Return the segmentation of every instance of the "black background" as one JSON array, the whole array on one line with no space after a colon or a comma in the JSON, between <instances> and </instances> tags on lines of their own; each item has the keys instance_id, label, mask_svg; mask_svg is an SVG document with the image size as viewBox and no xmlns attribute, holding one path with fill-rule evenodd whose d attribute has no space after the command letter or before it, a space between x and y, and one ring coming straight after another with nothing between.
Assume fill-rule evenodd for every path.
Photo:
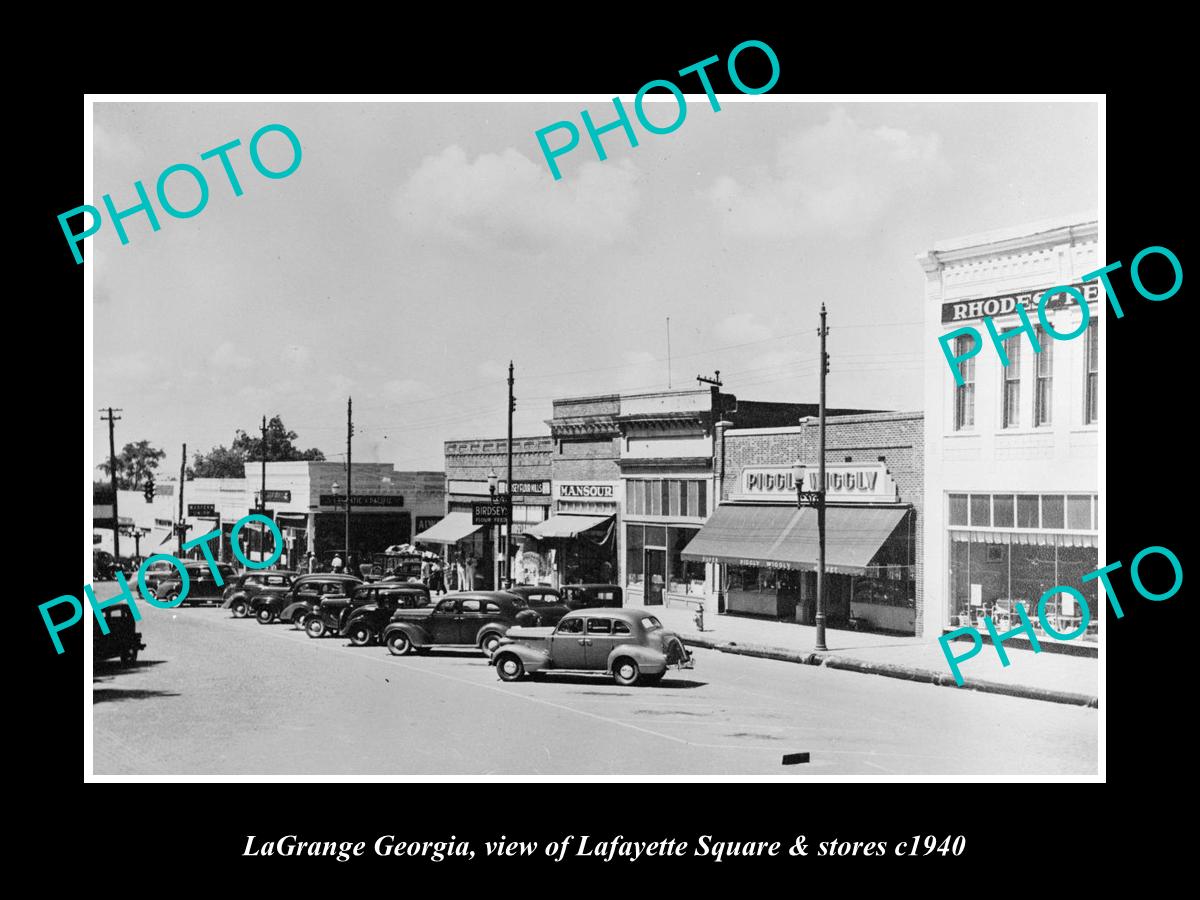
<instances>
[{"instance_id":1,"label":"black background","mask_svg":"<svg viewBox=\"0 0 1200 900\"><path fill-rule=\"evenodd\" d=\"M83 784L81 627L62 634L67 653L56 657L35 607L55 595L79 592L79 480L90 480L91 447L80 465L74 355L83 342L69 322L80 308L82 280L55 217L80 203L83 92L63 81L26 101L26 120L38 136L26 149L35 177L17 179L29 195L16 219L18 247L35 253L22 291L11 297L10 321L25 340L10 346L10 424L28 456L9 465L33 470L14 493L9 563L18 568L24 656L9 690L21 707L21 726L8 738L34 796L18 817L30 846L61 851L84 838L94 850L78 876L98 885L123 872L143 890L228 886L266 875L273 883L354 887L355 873L374 872L398 890L435 889L439 876L461 888L463 875L510 876L512 889L571 894L588 888L643 890L639 874L656 868L694 887L767 886L757 875L790 892L819 884L853 891L869 873L910 872L947 880L929 886L957 892L1005 876L1019 890L1079 884L1133 854L1168 855L1173 829L1148 803L1165 804L1192 780L1185 729L1191 718L1187 588L1161 604L1138 598L1128 580L1128 562L1144 546L1166 545L1190 571L1183 516L1197 480L1192 458L1187 288L1161 304L1143 300L1130 287L1127 264L1146 245L1169 246L1188 270L1183 224L1190 198L1171 55L1159 35L1145 43L1132 32L1093 34L1082 22L1037 22L1044 41L956 30L924 8L894 22L817 23L654 33L600 8L571 14L595 19L594 29L555 21L559 11L547 9L543 33L513 40L525 26L478 22L475 39L433 28L368 40L357 23L352 42L332 34L257 52L219 41L199 71L166 58L147 67L94 69L86 87L100 91L327 91L597 93L630 97L643 83L715 54L723 61L709 70L717 93L733 92L722 65L730 49L745 38L765 40L778 54L782 76L772 92L1107 91L1107 259L1126 263L1113 279L1127 315L1107 314L1108 560L1126 563L1113 579L1126 616L1106 622L1107 700L1100 712L1107 727L1107 784L934 783L528 785L296 783L228 785ZM548 874L569 872L541 861L482 859L482 842L500 835L543 842L568 834L694 841L700 833L727 840L780 840L784 856L751 861L649 860L603 864L577 860L573 880L521 881L531 865ZM248 836L372 841L383 833L414 840L471 839L478 851L471 864L365 857L345 864L325 859L247 859L239 856ZM930 833L968 836L968 852L961 858L800 859L785 855L793 838L895 841ZM739 58L739 71L750 86L766 81L753 50ZM1080 154L1093 152L1076 134L1047 134L1047 142L1080 142ZM97 347L96 367L105 366L105 348Z\"/></svg>"}]
</instances>

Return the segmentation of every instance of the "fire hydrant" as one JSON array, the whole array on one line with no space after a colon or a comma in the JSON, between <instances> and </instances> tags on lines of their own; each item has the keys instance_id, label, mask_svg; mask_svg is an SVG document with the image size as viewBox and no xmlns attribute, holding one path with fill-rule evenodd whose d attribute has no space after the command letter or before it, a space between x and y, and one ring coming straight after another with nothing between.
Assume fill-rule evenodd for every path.
<instances>
[{"instance_id":1,"label":"fire hydrant","mask_svg":"<svg viewBox=\"0 0 1200 900\"><path fill-rule=\"evenodd\" d=\"M694 622L698 631L704 632L704 606L699 606L694 617Z\"/></svg>"}]
</instances>

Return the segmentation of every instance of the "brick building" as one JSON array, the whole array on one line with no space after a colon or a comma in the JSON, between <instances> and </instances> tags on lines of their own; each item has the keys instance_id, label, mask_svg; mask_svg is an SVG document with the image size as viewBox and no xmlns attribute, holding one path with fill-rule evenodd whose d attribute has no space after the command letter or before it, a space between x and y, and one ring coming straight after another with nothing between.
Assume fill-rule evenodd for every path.
<instances>
[{"instance_id":1,"label":"brick building","mask_svg":"<svg viewBox=\"0 0 1200 900\"><path fill-rule=\"evenodd\" d=\"M460 581L461 586L491 589L500 584L504 575L500 566L504 534L502 526L475 526L472 521L472 504L489 498L494 481L496 494L510 493L507 481L507 438L445 441L445 472L446 484L444 517L431 521L414 537L418 543L440 545L444 550L447 562L456 566L474 560L473 571L466 582ZM549 574L534 560L525 560L519 549L525 531L548 518L550 507L550 466L553 443L547 435L513 438L513 501L512 546L518 554L518 568L527 562L533 569L529 575L538 581Z\"/></svg>"},{"instance_id":2,"label":"brick building","mask_svg":"<svg viewBox=\"0 0 1200 900\"><path fill-rule=\"evenodd\" d=\"M916 411L827 416L826 463L827 516L826 521L827 621L831 627L853 626L868 630L919 635L923 626L923 415ZM683 550L682 557L720 567L718 611L812 624L815 613L816 509L797 507L797 477L806 491L817 489L818 426L814 416L798 426L770 428L723 428L718 435L715 480L720 503L694 541Z\"/></svg>"}]
</instances>

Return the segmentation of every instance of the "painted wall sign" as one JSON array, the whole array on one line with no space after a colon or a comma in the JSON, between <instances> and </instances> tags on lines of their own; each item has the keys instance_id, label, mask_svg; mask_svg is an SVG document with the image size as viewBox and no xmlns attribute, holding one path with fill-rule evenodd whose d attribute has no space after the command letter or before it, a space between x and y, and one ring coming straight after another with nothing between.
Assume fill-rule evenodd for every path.
<instances>
[{"instance_id":1,"label":"painted wall sign","mask_svg":"<svg viewBox=\"0 0 1200 900\"><path fill-rule=\"evenodd\" d=\"M826 502L897 502L899 489L885 464L826 464ZM797 490L818 491L819 470L814 464L801 469L799 486L792 466L753 466L742 469L739 500L773 500L794 503Z\"/></svg>"},{"instance_id":2,"label":"painted wall sign","mask_svg":"<svg viewBox=\"0 0 1200 900\"><path fill-rule=\"evenodd\" d=\"M352 507L356 508L375 507L404 507L404 499L403 495L363 495L355 494L352 498ZM345 506L346 499L344 494L320 494L319 499L320 506Z\"/></svg>"},{"instance_id":3,"label":"painted wall sign","mask_svg":"<svg viewBox=\"0 0 1200 900\"><path fill-rule=\"evenodd\" d=\"M557 495L561 498L594 498L611 499L615 497L615 487L611 484L564 482L557 486Z\"/></svg>"},{"instance_id":4,"label":"painted wall sign","mask_svg":"<svg viewBox=\"0 0 1200 900\"><path fill-rule=\"evenodd\" d=\"M945 323L1001 316L1011 313L1019 303L1028 313L1035 313L1042 295L1051 285L1028 292L954 301L942 304L942 322ZM1090 302L1099 298L1099 285L1095 282L1071 285L1077 290ZM1045 309L1055 309L1069 305L1072 301L1069 294L1064 292L1053 296L1047 302Z\"/></svg>"}]
</instances>

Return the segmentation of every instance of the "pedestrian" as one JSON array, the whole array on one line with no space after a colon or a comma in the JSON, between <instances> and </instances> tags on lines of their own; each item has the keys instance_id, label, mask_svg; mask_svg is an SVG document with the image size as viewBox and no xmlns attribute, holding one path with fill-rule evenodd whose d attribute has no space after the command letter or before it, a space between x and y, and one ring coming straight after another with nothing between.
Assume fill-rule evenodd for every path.
<instances>
[{"instance_id":1,"label":"pedestrian","mask_svg":"<svg viewBox=\"0 0 1200 900\"><path fill-rule=\"evenodd\" d=\"M341 573L343 565L343 561L340 552L335 552L332 562L332 569L334 573Z\"/></svg>"},{"instance_id":2,"label":"pedestrian","mask_svg":"<svg viewBox=\"0 0 1200 900\"><path fill-rule=\"evenodd\" d=\"M458 566L452 559L447 565L444 574L444 578L447 590L447 592L453 592L458 590L459 586Z\"/></svg>"},{"instance_id":3,"label":"pedestrian","mask_svg":"<svg viewBox=\"0 0 1200 900\"><path fill-rule=\"evenodd\" d=\"M307 555L306 568L308 574L313 574L316 570L316 557L314 551L309 551Z\"/></svg>"},{"instance_id":4,"label":"pedestrian","mask_svg":"<svg viewBox=\"0 0 1200 900\"><path fill-rule=\"evenodd\" d=\"M463 589L469 591L475 589L475 573L477 561L474 555L467 555L464 566L464 585Z\"/></svg>"},{"instance_id":5,"label":"pedestrian","mask_svg":"<svg viewBox=\"0 0 1200 900\"><path fill-rule=\"evenodd\" d=\"M426 558L424 558L421 563L420 572L420 579L422 583L429 587L432 568L430 561Z\"/></svg>"},{"instance_id":6,"label":"pedestrian","mask_svg":"<svg viewBox=\"0 0 1200 900\"><path fill-rule=\"evenodd\" d=\"M430 590L439 596L445 592L445 587L442 567L438 562L434 562L431 567L431 579Z\"/></svg>"}]
</instances>

